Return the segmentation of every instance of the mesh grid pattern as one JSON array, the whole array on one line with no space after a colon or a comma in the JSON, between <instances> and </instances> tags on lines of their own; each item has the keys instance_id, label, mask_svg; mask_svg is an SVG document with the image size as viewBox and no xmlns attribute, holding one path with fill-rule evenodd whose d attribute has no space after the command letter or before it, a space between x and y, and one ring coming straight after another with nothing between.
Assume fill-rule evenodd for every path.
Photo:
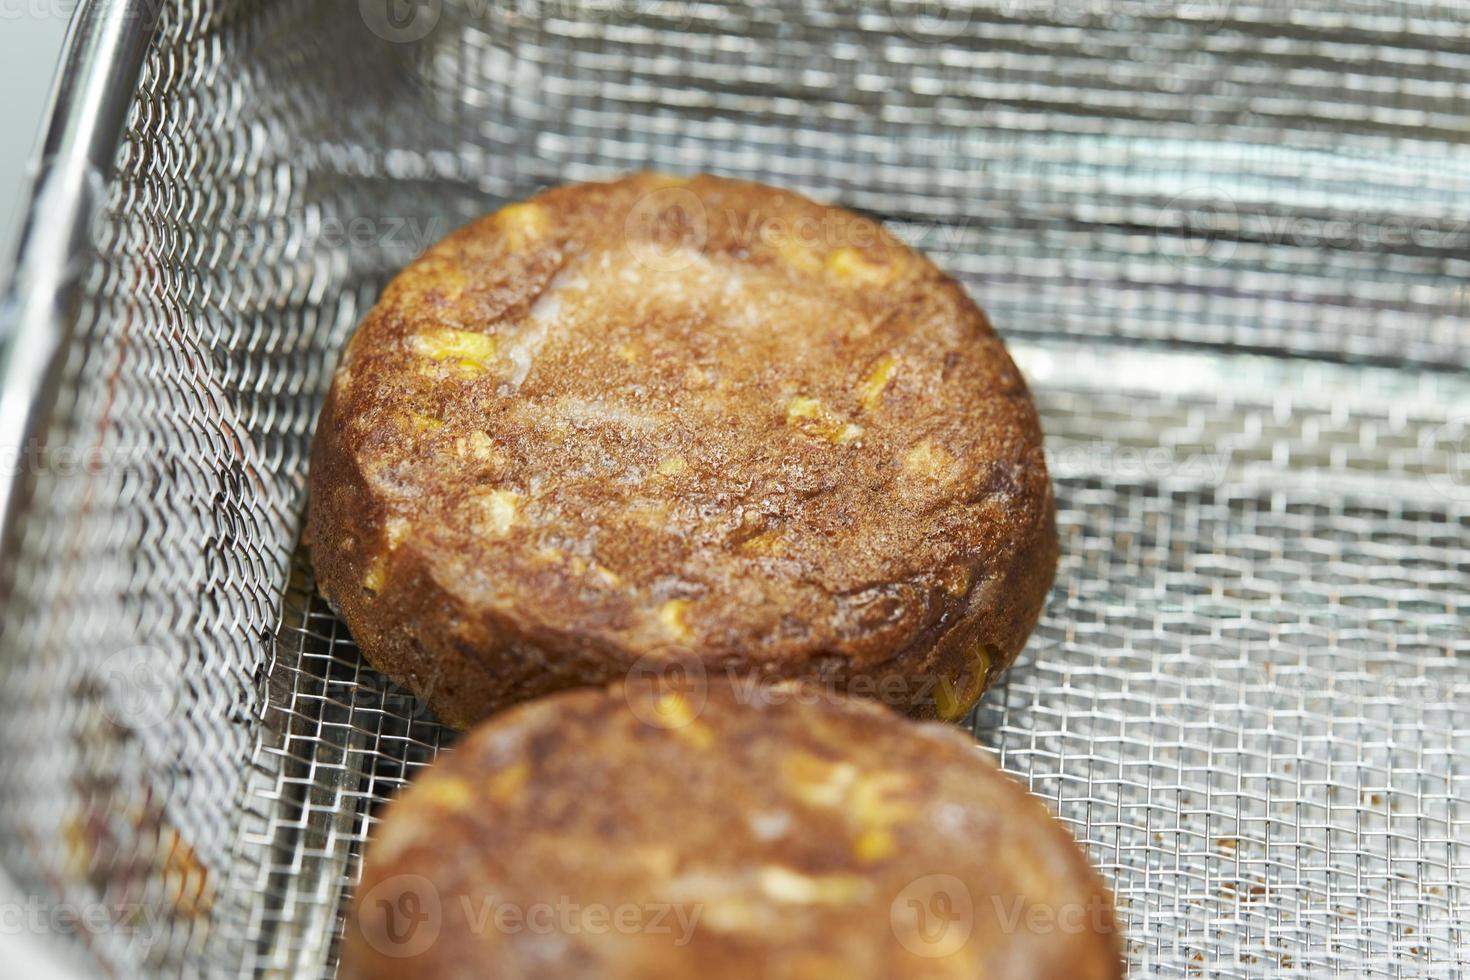
<instances>
[{"instance_id":1,"label":"mesh grid pattern","mask_svg":"<svg viewBox=\"0 0 1470 980\"><path fill-rule=\"evenodd\" d=\"M1154 482L1116 465L1110 473L1064 466L1058 477L1063 550L1059 593L1024 660L976 713L976 735L1073 822L1115 882L1130 921L1134 968L1142 975L1456 975L1467 954L1464 877L1470 857L1470 776L1456 762L1470 736L1462 705L1467 694L1464 577L1470 516L1424 495L1422 477L1396 482L1385 452L1381 486L1345 491L1318 477L1361 467L1350 452L1375 425L1414 438L1413 423L1392 424L1365 397L1347 426L1332 425L1332 407L1354 381L1347 373L1323 391L1320 415L1303 387L1287 432L1271 431L1271 408L1236 387L1226 411L1195 394L1171 403L1089 392L1083 416L1075 395L1044 388L1039 395L1056 459L1067 460L1072 439L1092 442L1110 414L1148 434L1151 445L1233 447L1228 467L1189 466L1189 452L1178 455L1180 472ZM1251 457L1285 448L1295 464L1252 472Z\"/></svg>"},{"instance_id":2,"label":"mesh grid pattern","mask_svg":"<svg viewBox=\"0 0 1470 980\"><path fill-rule=\"evenodd\" d=\"M118 904L152 924L86 936L90 954L120 973L332 974L342 903L377 805L448 741L422 707L362 664L344 629L314 593L300 541L306 446L337 349L393 270L459 222L547 184L639 169L708 170L793 186L879 216L961 278L992 314L1034 384L1056 480L1064 558L1050 607L1025 656L973 716L976 738L1058 810L1117 888L1137 975L1453 977L1470 957L1470 795L1467 601L1470 229L1458 215L1470 186L1462 109L1470 78L1470 14L1458 3L1016 0L981 5L825 0L752 7L670 0L441 1L415 8L430 20L370 31L366 3L224 0L165 7L122 141L48 446L92 450L101 463L76 472L46 455L21 473L31 491L22 534L2 565L8 591L0 641L0 862L26 890L57 900Z\"/></svg>"}]
</instances>

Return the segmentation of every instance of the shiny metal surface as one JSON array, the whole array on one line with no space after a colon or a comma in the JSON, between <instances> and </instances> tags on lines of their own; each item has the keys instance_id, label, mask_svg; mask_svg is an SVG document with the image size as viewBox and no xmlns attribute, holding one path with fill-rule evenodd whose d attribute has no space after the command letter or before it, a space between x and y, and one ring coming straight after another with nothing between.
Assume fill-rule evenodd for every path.
<instances>
[{"instance_id":1,"label":"shiny metal surface","mask_svg":"<svg viewBox=\"0 0 1470 980\"><path fill-rule=\"evenodd\" d=\"M22 469L20 457L27 442L43 436L45 412L53 394L58 356L71 337L71 310L79 285L76 279L92 256L92 220L101 212L117 144L157 11L146 0L114 0L80 6L68 29L65 60L58 73L47 113L50 122L42 144L40 166L31 194L33 203L22 228L15 262L2 281L9 298L0 321L0 457L8 474ZM0 542L6 537L13 492L24 487L20 481L0 480Z\"/></svg>"},{"instance_id":2,"label":"shiny metal surface","mask_svg":"<svg viewBox=\"0 0 1470 980\"><path fill-rule=\"evenodd\" d=\"M5 321L12 330L2 426L14 466L16 508L0 566L0 864L25 893L111 909L104 927L69 940L118 973L332 974L342 905L376 806L448 741L411 699L368 669L312 587L300 540L307 440L338 348L393 271L456 223L548 184L643 168L714 171L789 185L879 215L965 281L1010 341L1041 406L1057 490L1064 559L1049 609L1025 656L971 719L977 739L1058 810L1117 888L1136 976L1455 977L1470 958L1470 629L1470 369L1470 146L1470 18L1457 2L1010 1L978 5L812 0L775 7L651 0L492 3L446 0L390 9L382 3L221 0L163 5L152 32L115 1L87 7L105 42L73 45L79 87L59 105L63 191L38 194ZM89 221L85 161L99 174L100 221Z\"/></svg>"}]
</instances>

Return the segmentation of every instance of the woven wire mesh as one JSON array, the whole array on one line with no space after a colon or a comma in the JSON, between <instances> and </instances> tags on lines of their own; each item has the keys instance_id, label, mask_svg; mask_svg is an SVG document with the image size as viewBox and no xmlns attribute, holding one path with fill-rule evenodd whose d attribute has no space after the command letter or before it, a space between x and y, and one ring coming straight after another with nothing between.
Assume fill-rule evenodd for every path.
<instances>
[{"instance_id":1,"label":"woven wire mesh","mask_svg":"<svg viewBox=\"0 0 1470 980\"><path fill-rule=\"evenodd\" d=\"M393 271L456 223L548 184L639 169L706 170L792 186L881 217L962 279L992 314L1034 383L1057 485L1064 558L1050 607L1024 657L973 716L976 737L1058 810L1117 889L1137 975L1453 976L1470 956L1470 654L1467 466L1470 146L1470 10L1448 1L1257 4L1228 0L1009 0L988 4L802 2L758 7L659 0L434 0L385 16L385 4L226 0L164 8L122 140L46 447L28 456L23 530L2 566L8 591L0 642L0 862L33 895L113 909L109 927L74 935L116 973L331 974L342 908L375 807L447 742L423 707L370 670L313 589L300 540L307 442L337 349Z\"/></svg>"}]
</instances>

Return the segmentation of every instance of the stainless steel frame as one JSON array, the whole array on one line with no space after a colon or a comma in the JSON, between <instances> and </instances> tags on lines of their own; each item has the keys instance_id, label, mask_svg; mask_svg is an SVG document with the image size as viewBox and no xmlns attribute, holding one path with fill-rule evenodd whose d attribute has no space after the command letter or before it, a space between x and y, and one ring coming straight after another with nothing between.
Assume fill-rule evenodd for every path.
<instances>
[{"instance_id":1,"label":"stainless steel frame","mask_svg":"<svg viewBox=\"0 0 1470 980\"><path fill-rule=\"evenodd\" d=\"M68 31L64 58L47 113L49 123L41 147L40 164L12 269L4 284L8 298L0 328L0 453L10 457L6 472L20 473L20 455L28 443L45 435L45 415L54 396L57 364L70 338L80 276L91 255L93 223L106 204L105 196L125 119L157 14L155 0L100 0L79 5ZM23 488L19 479L0 480L0 542L13 521L14 495Z\"/></svg>"}]
</instances>

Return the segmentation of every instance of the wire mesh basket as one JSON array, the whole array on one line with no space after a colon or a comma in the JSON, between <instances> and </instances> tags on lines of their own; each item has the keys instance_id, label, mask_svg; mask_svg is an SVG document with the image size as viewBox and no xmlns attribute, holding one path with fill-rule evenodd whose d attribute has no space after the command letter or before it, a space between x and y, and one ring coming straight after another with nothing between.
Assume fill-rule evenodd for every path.
<instances>
[{"instance_id":1,"label":"wire mesh basket","mask_svg":"<svg viewBox=\"0 0 1470 980\"><path fill-rule=\"evenodd\" d=\"M378 805L449 741L423 706L370 669L315 591L301 548L306 446L338 349L391 274L456 224L549 184L641 170L710 171L788 186L878 216L966 283L1010 342L1043 412L1064 554L1049 609L1022 659L970 719L977 739L1059 812L1116 888L1134 975L1456 977L1470 957L1470 396L1470 10L1459 0L955 0L806 0L745 6L690 0L197 0L92 0L78 10L51 131L3 317L0 650L0 862L16 902L91 913L57 926L56 956L117 974L332 975L344 904Z\"/></svg>"}]
</instances>

